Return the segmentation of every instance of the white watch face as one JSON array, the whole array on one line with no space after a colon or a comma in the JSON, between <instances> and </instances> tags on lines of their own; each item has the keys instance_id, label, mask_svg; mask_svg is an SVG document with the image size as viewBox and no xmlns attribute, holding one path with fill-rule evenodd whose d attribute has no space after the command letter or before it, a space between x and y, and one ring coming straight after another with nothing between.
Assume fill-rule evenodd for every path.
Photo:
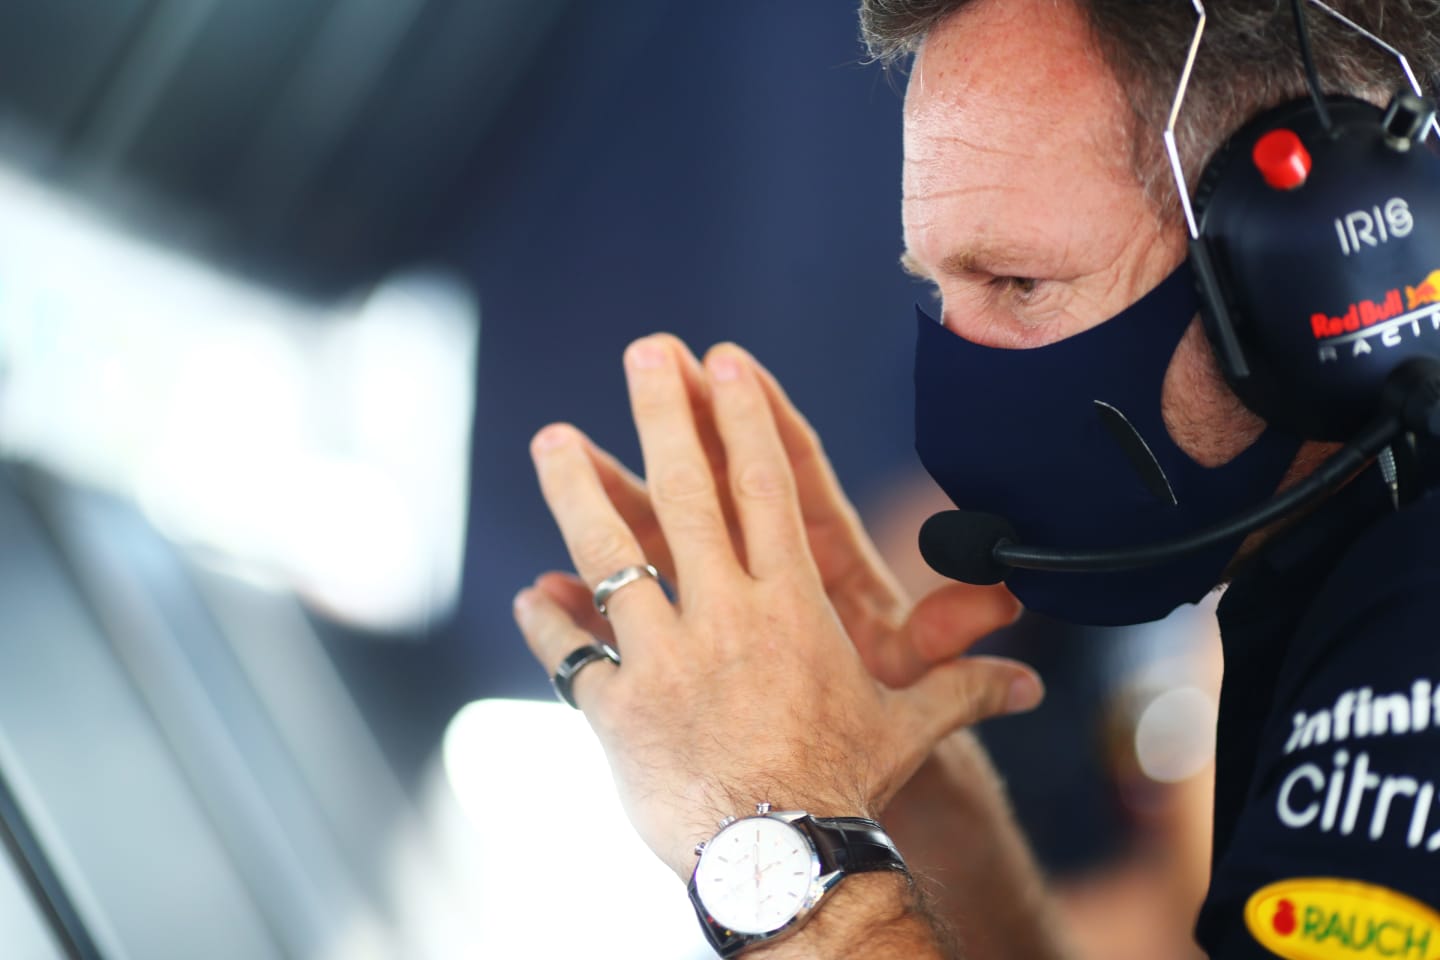
<instances>
[{"instance_id":1,"label":"white watch face","mask_svg":"<svg viewBox=\"0 0 1440 960\"><path fill-rule=\"evenodd\" d=\"M698 895L710 915L728 930L744 934L763 934L778 930L795 917L806 904L819 867L808 839L794 825L767 816L741 819L725 828L706 847L697 866L695 879Z\"/></svg>"}]
</instances>

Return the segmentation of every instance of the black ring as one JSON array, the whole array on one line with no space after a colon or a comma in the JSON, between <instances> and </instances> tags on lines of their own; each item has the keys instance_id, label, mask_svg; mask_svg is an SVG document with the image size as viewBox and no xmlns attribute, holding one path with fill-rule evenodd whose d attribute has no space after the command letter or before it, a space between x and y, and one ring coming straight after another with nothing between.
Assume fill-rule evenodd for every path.
<instances>
[{"instance_id":1,"label":"black ring","mask_svg":"<svg viewBox=\"0 0 1440 960\"><path fill-rule=\"evenodd\" d=\"M600 660L608 660L619 667L621 663L620 655L614 648L604 643L597 642L578 648L565 657L550 679L558 698L573 708L579 709L573 697L572 686L575 675L587 665Z\"/></svg>"}]
</instances>

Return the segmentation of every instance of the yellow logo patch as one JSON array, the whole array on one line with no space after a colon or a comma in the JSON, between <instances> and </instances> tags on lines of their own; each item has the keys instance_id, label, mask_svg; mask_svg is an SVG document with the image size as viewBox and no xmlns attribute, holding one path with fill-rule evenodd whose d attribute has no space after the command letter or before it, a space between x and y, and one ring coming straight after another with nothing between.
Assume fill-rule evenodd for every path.
<instances>
[{"instance_id":1,"label":"yellow logo patch","mask_svg":"<svg viewBox=\"0 0 1440 960\"><path fill-rule=\"evenodd\" d=\"M1397 960L1440 960L1440 913L1416 900L1388 889L1356 881L1326 878L1297 878L1271 884L1253 894L1245 907L1245 920L1253 938L1273 953L1287 960L1356 960L1363 958L1393 958Z\"/></svg>"}]
</instances>

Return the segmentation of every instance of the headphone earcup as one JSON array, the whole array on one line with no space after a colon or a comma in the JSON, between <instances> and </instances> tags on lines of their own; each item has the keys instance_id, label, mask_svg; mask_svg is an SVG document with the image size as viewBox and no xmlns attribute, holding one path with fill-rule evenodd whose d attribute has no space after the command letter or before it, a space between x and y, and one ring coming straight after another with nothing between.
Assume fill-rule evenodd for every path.
<instances>
[{"instance_id":1,"label":"headphone earcup","mask_svg":"<svg viewBox=\"0 0 1440 960\"><path fill-rule=\"evenodd\" d=\"M1387 144L1381 109L1350 97L1327 98L1334 129L1326 131L1311 100L1296 101L1262 114L1233 136L1202 173L1194 203L1200 235L1192 244L1205 328L1232 388L1252 410L1278 428L1307 439L1344 441L1379 411L1384 380L1395 367L1414 356L1440 357L1440 157L1432 143L1418 143L1406 152ZM1265 155L1277 142L1286 153Z\"/></svg>"}]
</instances>

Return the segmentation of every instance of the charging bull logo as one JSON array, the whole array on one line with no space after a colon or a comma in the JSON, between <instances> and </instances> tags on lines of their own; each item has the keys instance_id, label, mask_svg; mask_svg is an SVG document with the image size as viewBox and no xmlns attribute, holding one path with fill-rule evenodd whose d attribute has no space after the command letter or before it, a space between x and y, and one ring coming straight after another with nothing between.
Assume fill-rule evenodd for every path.
<instances>
[{"instance_id":1,"label":"charging bull logo","mask_svg":"<svg viewBox=\"0 0 1440 960\"><path fill-rule=\"evenodd\" d=\"M1366 299L1352 304L1340 316L1317 312L1310 317L1312 335L1320 343L1319 356L1321 363L1338 362L1342 354L1358 357L1399 346L1408 338L1415 339L1429 332L1440 331L1440 270L1435 270L1415 285L1388 290L1379 300Z\"/></svg>"},{"instance_id":2,"label":"charging bull logo","mask_svg":"<svg viewBox=\"0 0 1440 960\"><path fill-rule=\"evenodd\" d=\"M1389 889L1351 880L1323 878L1296 878L1269 885L1254 893L1245 906L1245 922L1255 940L1274 954L1287 960L1337 960L1341 958L1394 958L1398 960L1436 960L1440 955L1440 915L1423 903Z\"/></svg>"},{"instance_id":3,"label":"charging bull logo","mask_svg":"<svg viewBox=\"0 0 1440 960\"><path fill-rule=\"evenodd\" d=\"M1406 308L1412 310L1429 304L1440 303L1440 269L1433 272L1416 287L1405 286Z\"/></svg>"}]
</instances>

